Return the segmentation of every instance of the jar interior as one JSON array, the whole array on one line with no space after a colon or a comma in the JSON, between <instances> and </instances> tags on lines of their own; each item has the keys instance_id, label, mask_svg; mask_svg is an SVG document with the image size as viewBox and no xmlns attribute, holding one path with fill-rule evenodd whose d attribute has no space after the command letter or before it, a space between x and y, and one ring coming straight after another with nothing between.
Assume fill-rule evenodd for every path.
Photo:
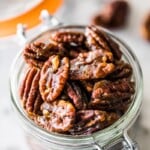
<instances>
[{"instance_id":1,"label":"jar interior","mask_svg":"<svg viewBox=\"0 0 150 150\"><path fill-rule=\"evenodd\" d=\"M117 38L108 31L104 29L103 30L119 44L121 48L120 48L123 53L123 59L131 65L133 69L133 75L132 79L135 83L135 93L132 97L133 100L125 114L117 121L115 123L108 127L100 131L95 132L91 135L85 136L84 135L75 137L76 136L65 135L54 133L50 133L40 127L37 126L33 121L29 119L22 107L20 101L20 99L18 93L19 86L24 74L27 67L22 58L21 54L21 50L14 62L10 75L10 88L13 106L23 121L32 131L32 133L38 136L47 140L48 141L50 141L58 143L63 140L63 143L70 146L77 146L77 144L85 145L89 145L89 143L93 143L98 142L102 143L102 146L106 144L108 142L108 138L113 139L119 135L133 124L138 115L141 104L142 88L142 72L138 61L136 57L127 45L123 43L120 39ZM40 42L46 41L50 38L50 34L54 32L63 30L84 32L85 28L85 26L59 26L42 33L30 41L28 41L28 43L36 41L42 41Z\"/></svg>"}]
</instances>

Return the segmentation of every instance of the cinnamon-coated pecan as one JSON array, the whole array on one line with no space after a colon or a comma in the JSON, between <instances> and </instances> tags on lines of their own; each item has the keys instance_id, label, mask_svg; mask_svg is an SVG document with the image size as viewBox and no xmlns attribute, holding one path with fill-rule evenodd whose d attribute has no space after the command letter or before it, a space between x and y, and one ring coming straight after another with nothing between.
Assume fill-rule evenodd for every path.
<instances>
[{"instance_id":1,"label":"cinnamon-coated pecan","mask_svg":"<svg viewBox=\"0 0 150 150\"><path fill-rule=\"evenodd\" d=\"M54 33L51 37L52 40L60 43L74 44L78 45L82 45L85 41L85 35L83 33L79 32L73 32L69 31L71 32L67 31L69 32L65 31L62 31Z\"/></svg>"},{"instance_id":2,"label":"cinnamon-coated pecan","mask_svg":"<svg viewBox=\"0 0 150 150\"><path fill-rule=\"evenodd\" d=\"M39 84L38 84L40 77L40 70L36 68L32 67L34 68L29 68L28 72L27 72L23 81L20 88L20 95L23 106L28 113L38 113L40 106L43 101L40 94L39 89Z\"/></svg>"},{"instance_id":3,"label":"cinnamon-coated pecan","mask_svg":"<svg viewBox=\"0 0 150 150\"><path fill-rule=\"evenodd\" d=\"M66 81L68 77L69 67L69 59L66 57L64 57L60 59L60 56L58 55L53 55L47 60L42 68L41 73L40 81L39 82L40 90L43 100L49 102L54 101L61 93L65 85Z\"/></svg>"},{"instance_id":4,"label":"cinnamon-coated pecan","mask_svg":"<svg viewBox=\"0 0 150 150\"><path fill-rule=\"evenodd\" d=\"M26 62L31 66L33 66L41 68L46 60L51 56L51 55L56 54L63 56L65 55L66 51L62 44L54 43L50 43L46 44L41 42L33 42L35 43L28 44L25 48L23 52L23 55Z\"/></svg>"}]
</instances>

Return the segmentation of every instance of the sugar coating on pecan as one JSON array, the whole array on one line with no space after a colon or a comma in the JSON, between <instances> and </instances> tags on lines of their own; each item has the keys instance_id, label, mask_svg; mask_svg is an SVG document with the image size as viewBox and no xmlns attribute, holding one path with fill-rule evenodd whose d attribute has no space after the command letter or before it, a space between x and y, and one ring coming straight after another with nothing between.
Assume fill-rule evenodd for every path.
<instances>
[{"instance_id":1,"label":"sugar coating on pecan","mask_svg":"<svg viewBox=\"0 0 150 150\"><path fill-rule=\"evenodd\" d=\"M62 31L54 33L51 37L52 40L60 43L64 43L73 44L82 45L85 41L85 35L83 33L79 32L73 32L69 31L71 32L64 31L60 32Z\"/></svg>"},{"instance_id":2,"label":"sugar coating on pecan","mask_svg":"<svg viewBox=\"0 0 150 150\"><path fill-rule=\"evenodd\" d=\"M125 25L127 21L129 10L129 5L127 1L123 0L124 1L120 0L114 0L116 1L112 1L106 4L102 10L97 15L93 17L91 21L93 25L98 25L108 28L116 28L121 27Z\"/></svg>"},{"instance_id":3,"label":"sugar coating on pecan","mask_svg":"<svg viewBox=\"0 0 150 150\"><path fill-rule=\"evenodd\" d=\"M38 113L40 106L43 101L40 94L39 89L40 70L36 68L29 68L20 87L20 96L22 103L23 106L27 112L32 113Z\"/></svg>"},{"instance_id":4,"label":"sugar coating on pecan","mask_svg":"<svg viewBox=\"0 0 150 150\"><path fill-rule=\"evenodd\" d=\"M41 68L46 60L48 60L48 58L52 55L56 54L64 56L66 52L66 50L63 46L62 44L54 43L55 42L51 43L47 43L47 44L40 42L33 42L35 43L28 44L25 48L23 52L23 55L26 62L32 66L38 67Z\"/></svg>"},{"instance_id":5,"label":"sugar coating on pecan","mask_svg":"<svg viewBox=\"0 0 150 150\"><path fill-rule=\"evenodd\" d=\"M65 85L67 78L68 80L69 68L69 59L66 57L60 58L60 56L58 55L52 55L45 63L43 67L42 67L40 80L39 82L39 86L42 97L44 100L50 102L55 100L61 93Z\"/></svg>"}]
</instances>

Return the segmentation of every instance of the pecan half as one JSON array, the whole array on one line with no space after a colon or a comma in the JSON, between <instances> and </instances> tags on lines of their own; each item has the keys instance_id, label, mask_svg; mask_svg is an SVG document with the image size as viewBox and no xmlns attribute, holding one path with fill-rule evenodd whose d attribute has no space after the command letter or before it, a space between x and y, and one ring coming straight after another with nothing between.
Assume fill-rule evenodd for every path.
<instances>
[{"instance_id":1,"label":"pecan half","mask_svg":"<svg viewBox=\"0 0 150 150\"><path fill-rule=\"evenodd\" d=\"M40 90L41 95L44 100L48 102L54 101L61 93L63 89L65 84L68 77L69 67L69 59L67 57L63 57L61 60L60 57L57 55L53 55L47 60L42 68L41 73L41 77L39 82Z\"/></svg>"},{"instance_id":2,"label":"pecan half","mask_svg":"<svg viewBox=\"0 0 150 150\"><path fill-rule=\"evenodd\" d=\"M69 31L71 32L67 31L69 32L65 31L61 31L63 32L58 32L54 33L51 37L52 40L60 43L74 44L78 45L82 45L85 41L85 35L83 33L79 32L73 32Z\"/></svg>"},{"instance_id":3,"label":"pecan half","mask_svg":"<svg viewBox=\"0 0 150 150\"><path fill-rule=\"evenodd\" d=\"M88 26L85 31L85 33L87 40L87 44L89 47L90 48L93 50L97 50L101 48L102 48L104 52L110 52L109 46L108 45L105 39L104 40L104 35L103 35L104 33L99 29L94 26Z\"/></svg>"},{"instance_id":4,"label":"pecan half","mask_svg":"<svg viewBox=\"0 0 150 150\"><path fill-rule=\"evenodd\" d=\"M113 81L103 80L96 83L95 83L92 94L92 99L90 103L90 104L92 107L96 106L96 108L104 108L104 107L108 109L110 107L112 110L115 106L116 109L116 104L120 104L125 102L123 101L128 101L134 93L134 83L127 79L119 79L121 80Z\"/></svg>"},{"instance_id":5,"label":"pecan half","mask_svg":"<svg viewBox=\"0 0 150 150\"><path fill-rule=\"evenodd\" d=\"M124 26L126 24L129 10L129 6L128 2L123 0L124 1L120 0L115 0L117 1L112 1L104 6L104 7L100 13L99 13L95 16L94 16L92 20L92 24L97 25L98 25L108 28L115 28Z\"/></svg>"},{"instance_id":6,"label":"pecan half","mask_svg":"<svg viewBox=\"0 0 150 150\"><path fill-rule=\"evenodd\" d=\"M45 121L44 128L45 128L49 131L54 132L63 133L71 129L74 123L75 119L75 109L73 105L70 102L62 100L58 100L50 104L51 103L44 103L41 107L43 114L47 119ZM43 123L38 123L41 124ZM42 119L41 121L43 121ZM43 116L42 117L43 119Z\"/></svg>"},{"instance_id":7,"label":"pecan half","mask_svg":"<svg viewBox=\"0 0 150 150\"><path fill-rule=\"evenodd\" d=\"M80 86L77 82L71 81L73 82L68 83L70 82L67 83L66 88L66 92L69 97L70 98L77 109L85 109L87 105L87 100L88 102L86 94L83 89L82 91Z\"/></svg>"},{"instance_id":8,"label":"pecan half","mask_svg":"<svg viewBox=\"0 0 150 150\"><path fill-rule=\"evenodd\" d=\"M46 43L38 42L33 42L35 43L28 44L25 48L23 52L23 55L25 60L29 65L41 68L46 60L51 56L51 55L56 54L63 56L65 55L66 51L62 44L52 43L44 44Z\"/></svg>"},{"instance_id":9,"label":"pecan half","mask_svg":"<svg viewBox=\"0 0 150 150\"><path fill-rule=\"evenodd\" d=\"M36 68L30 68L26 74L24 79L20 87L20 96L23 106L28 113L38 113L40 106L43 101L39 92L39 84L38 84L40 77L40 70Z\"/></svg>"},{"instance_id":10,"label":"pecan half","mask_svg":"<svg viewBox=\"0 0 150 150\"><path fill-rule=\"evenodd\" d=\"M85 33L87 37L87 43L88 47L92 49L92 50L96 50L103 49L103 53L105 53L112 52L115 59L120 60L122 55L122 53L118 44L103 31L99 29L94 26L88 26L86 29Z\"/></svg>"},{"instance_id":11,"label":"pecan half","mask_svg":"<svg viewBox=\"0 0 150 150\"><path fill-rule=\"evenodd\" d=\"M101 50L96 50L96 51L84 53L80 53L78 57L72 60L71 59L70 66L70 79L75 80L88 80L92 79L103 78L114 71L115 67L113 63L107 63L106 61L112 56L110 52L108 56L102 54Z\"/></svg>"},{"instance_id":12,"label":"pecan half","mask_svg":"<svg viewBox=\"0 0 150 150\"><path fill-rule=\"evenodd\" d=\"M99 130L103 129L112 124L121 117L116 113L112 112L101 111L99 110L82 110L77 112L77 123L75 124L73 129L69 131L72 133L70 134L77 135L87 135L92 133L98 130Z\"/></svg>"}]
</instances>

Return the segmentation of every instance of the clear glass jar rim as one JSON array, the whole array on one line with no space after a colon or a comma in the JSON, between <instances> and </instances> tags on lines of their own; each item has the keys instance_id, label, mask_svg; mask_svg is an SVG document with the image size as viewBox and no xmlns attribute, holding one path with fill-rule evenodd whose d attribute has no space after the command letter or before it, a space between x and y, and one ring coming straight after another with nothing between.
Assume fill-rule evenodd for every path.
<instances>
[{"instance_id":1,"label":"clear glass jar rim","mask_svg":"<svg viewBox=\"0 0 150 150\"><path fill-rule=\"evenodd\" d=\"M32 130L31 134L33 134L33 135L51 142L59 143L59 141L63 140L63 143L69 145L70 143L75 145L79 142L81 144L88 144L93 142L93 136L95 140L96 139L100 139L106 135L111 138L115 138L113 136L117 133L121 133L126 129L133 123L136 118L141 106L141 102L143 90L143 77L141 68L139 62L137 58L131 49L121 40L115 36L109 31L103 28L102 28L105 32L111 36L117 41L126 49L128 56L131 59L134 66L133 70L138 74L138 77L136 85L137 85L136 89L136 93L134 97L134 101L131 105L126 113L117 121L112 125L102 130L92 134L92 137L91 135L85 136L74 136L51 133L50 133L38 126L29 119L23 110L20 106L18 102L19 100L15 97L16 93L14 89L13 72L14 69L16 65L16 63L21 56L21 51L15 59L10 72L10 82L9 80L10 85L10 89L11 97L12 101L11 101L14 108L19 114L19 116L28 127ZM59 29L76 28L81 29L85 29L86 26L74 25L66 26L61 25L48 30L40 34L28 42L29 43L33 41L42 35L46 34L49 31L51 31Z\"/></svg>"}]
</instances>

